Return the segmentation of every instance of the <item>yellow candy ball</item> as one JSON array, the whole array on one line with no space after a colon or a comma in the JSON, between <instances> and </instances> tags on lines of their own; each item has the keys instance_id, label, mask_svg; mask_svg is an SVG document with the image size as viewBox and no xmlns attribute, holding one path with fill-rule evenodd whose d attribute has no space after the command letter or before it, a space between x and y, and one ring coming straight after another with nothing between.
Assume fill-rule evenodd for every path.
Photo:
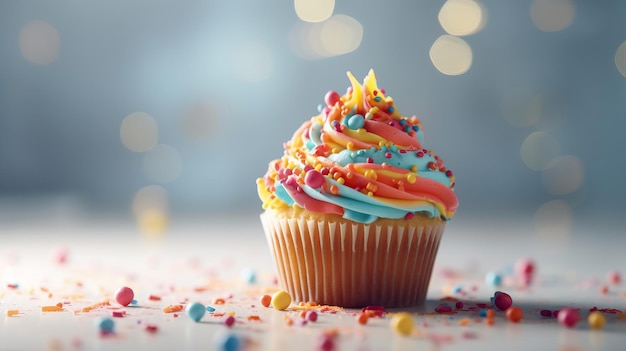
<instances>
[{"instance_id":1,"label":"yellow candy ball","mask_svg":"<svg viewBox=\"0 0 626 351\"><path fill-rule=\"evenodd\" d=\"M285 291L280 290L273 294L271 301L271 303L274 309L279 310L284 310L290 306L291 302L291 296Z\"/></svg>"},{"instance_id":2,"label":"yellow candy ball","mask_svg":"<svg viewBox=\"0 0 626 351\"><path fill-rule=\"evenodd\" d=\"M593 311L595 312L591 312L588 316L588 322L589 326L593 329L599 329L603 328L606 322L606 319L603 313L599 311Z\"/></svg>"},{"instance_id":3,"label":"yellow candy ball","mask_svg":"<svg viewBox=\"0 0 626 351\"><path fill-rule=\"evenodd\" d=\"M391 326L394 331L399 334L404 335L408 335L412 332L414 325L414 321L411 315L405 312L401 312L394 315L391 320Z\"/></svg>"}]
</instances>

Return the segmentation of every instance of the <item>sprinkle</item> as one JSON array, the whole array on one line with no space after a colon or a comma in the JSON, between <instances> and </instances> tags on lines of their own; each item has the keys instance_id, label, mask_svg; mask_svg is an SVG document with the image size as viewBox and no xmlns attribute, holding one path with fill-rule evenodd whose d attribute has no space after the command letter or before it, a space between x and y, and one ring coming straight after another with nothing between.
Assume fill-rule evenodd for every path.
<instances>
[{"instance_id":1,"label":"sprinkle","mask_svg":"<svg viewBox=\"0 0 626 351\"><path fill-rule=\"evenodd\" d=\"M385 155L386 158L391 158L392 156L393 155L389 152L386 152Z\"/></svg>"},{"instance_id":2,"label":"sprinkle","mask_svg":"<svg viewBox=\"0 0 626 351\"><path fill-rule=\"evenodd\" d=\"M357 323L363 325L367 324L369 318L368 313L366 313L362 312L358 314L357 319Z\"/></svg>"},{"instance_id":3,"label":"sprinkle","mask_svg":"<svg viewBox=\"0 0 626 351\"><path fill-rule=\"evenodd\" d=\"M510 306L506 311L506 316L508 320L514 323L518 323L523 317L523 313L522 309L516 306Z\"/></svg>"},{"instance_id":4,"label":"sprinkle","mask_svg":"<svg viewBox=\"0 0 626 351\"><path fill-rule=\"evenodd\" d=\"M468 319L470 318L465 317L463 318L458 321L458 323L460 326L464 326L468 325L470 320Z\"/></svg>"},{"instance_id":5,"label":"sprinkle","mask_svg":"<svg viewBox=\"0 0 626 351\"><path fill-rule=\"evenodd\" d=\"M42 306L41 308L41 312L58 312L63 311L63 308L60 307L55 305L50 305L52 306Z\"/></svg>"},{"instance_id":6,"label":"sprinkle","mask_svg":"<svg viewBox=\"0 0 626 351\"><path fill-rule=\"evenodd\" d=\"M174 305L170 305L164 308L163 311L165 313L170 313L179 312L183 310L184 308L184 306L180 304L176 304Z\"/></svg>"},{"instance_id":7,"label":"sprinkle","mask_svg":"<svg viewBox=\"0 0 626 351\"><path fill-rule=\"evenodd\" d=\"M445 304L442 304L435 308L435 312L440 313L447 313L452 312L452 308L449 306Z\"/></svg>"},{"instance_id":8,"label":"sprinkle","mask_svg":"<svg viewBox=\"0 0 626 351\"><path fill-rule=\"evenodd\" d=\"M120 288L115 292L114 298L120 305L125 306L129 305L133 300L134 296L134 293L132 289L128 287L125 286Z\"/></svg>"},{"instance_id":9,"label":"sprinkle","mask_svg":"<svg viewBox=\"0 0 626 351\"><path fill-rule=\"evenodd\" d=\"M507 310L508 308L512 306L513 301L511 297L506 293L498 291L496 291L493 298L493 304L499 309L503 311Z\"/></svg>"},{"instance_id":10,"label":"sprinkle","mask_svg":"<svg viewBox=\"0 0 626 351\"><path fill-rule=\"evenodd\" d=\"M210 306L206 306L207 313L208 312L214 312L216 309Z\"/></svg>"},{"instance_id":11,"label":"sprinkle","mask_svg":"<svg viewBox=\"0 0 626 351\"><path fill-rule=\"evenodd\" d=\"M580 318L577 310L570 308L563 308L558 311L558 313L557 318L560 324L566 327L571 328L575 326L579 321Z\"/></svg>"},{"instance_id":12,"label":"sprinkle","mask_svg":"<svg viewBox=\"0 0 626 351\"><path fill-rule=\"evenodd\" d=\"M540 311L540 315L543 317L552 317L552 311L544 309Z\"/></svg>"},{"instance_id":13,"label":"sprinkle","mask_svg":"<svg viewBox=\"0 0 626 351\"><path fill-rule=\"evenodd\" d=\"M19 310L15 309L9 309L11 310L6 310L5 314L7 317L11 317L16 315L19 314Z\"/></svg>"},{"instance_id":14,"label":"sprinkle","mask_svg":"<svg viewBox=\"0 0 626 351\"><path fill-rule=\"evenodd\" d=\"M224 333L217 333L214 340L218 350L229 351L238 351L241 347L241 342L239 338L234 334L230 332Z\"/></svg>"},{"instance_id":15,"label":"sprinkle","mask_svg":"<svg viewBox=\"0 0 626 351\"><path fill-rule=\"evenodd\" d=\"M464 303L460 301L456 302L455 305L456 309L462 309L464 307Z\"/></svg>"},{"instance_id":16,"label":"sprinkle","mask_svg":"<svg viewBox=\"0 0 626 351\"><path fill-rule=\"evenodd\" d=\"M235 322L235 318L232 316L228 316L224 321L224 325L227 327L231 327L233 326Z\"/></svg>"},{"instance_id":17,"label":"sprinkle","mask_svg":"<svg viewBox=\"0 0 626 351\"><path fill-rule=\"evenodd\" d=\"M367 163L373 163L374 161L374 159L370 157L369 156L366 160Z\"/></svg>"},{"instance_id":18,"label":"sprinkle","mask_svg":"<svg viewBox=\"0 0 626 351\"><path fill-rule=\"evenodd\" d=\"M618 284L621 282L621 274L617 271L610 271L607 275L607 281L611 284L617 285Z\"/></svg>"},{"instance_id":19,"label":"sprinkle","mask_svg":"<svg viewBox=\"0 0 626 351\"><path fill-rule=\"evenodd\" d=\"M149 300L154 301L160 301L161 299L161 297L159 296L153 295L149 295Z\"/></svg>"},{"instance_id":20,"label":"sprinkle","mask_svg":"<svg viewBox=\"0 0 626 351\"><path fill-rule=\"evenodd\" d=\"M158 331L158 327L156 325L148 324L144 326L144 330L145 330L150 333L156 333Z\"/></svg>"},{"instance_id":21,"label":"sprinkle","mask_svg":"<svg viewBox=\"0 0 626 351\"><path fill-rule=\"evenodd\" d=\"M324 334L323 333L319 340L319 350L324 351L330 351L335 350L335 336Z\"/></svg>"},{"instance_id":22,"label":"sprinkle","mask_svg":"<svg viewBox=\"0 0 626 351\"><path fill-rule=\"evenodd\" d=\"M391 320L390 324L392 329L398 334L406 336L410 334L413 329L414 325L413 319L409 313L401 312L394 315Z\"/></svg>"},{"instance_id":23,"label":"sprinkle","mask_svg":"<svg viewBox=\"0 0 626 351\"><path fill-rule=\"evenodd\" d=\"M271 303L272 298L271 296L266 294L266 295L261 296L261 300L260 298L261 304L265 307L269 307Z\"/></svg>"},{"instance_id":24,"label":"sprinkle","mask_svg":"<svg viewBox=\"0 0 626 351\"><path fill-rule=\"evenodd\" d=\"M486 276L485 277L485 284L489 286L501 286L502 284L502 276L499 274L495 272L488 272Z\"/></svg>"},{"instance_id":25,"label":"sprinkle","mask_svg":"<svg viewBox=\"0 0 626 351\"><path fill-rule=\"evenodd\" d=\"M251 315L247 317L247 320L250 321L261 321L261 318L257 315Z\"/></svg>"},{"instance_id":26,"label":"sprinkle","mask_svg":"<svg viewBox=\"0 0 626 351\"><path fill-rule=\"evenodd\" d=\"M495 311L491 309L487 309L485 315L488 318L494 318L495 316Z\"/></svg>"},{"instance_id":27,"label":"sprinkle","mask_svg":"<svg viewBox=\"0 0 626 351\"><path fill-rule=\"evenodd\" d=\"M407 220L410 220L414 218L414 213L412 212L407 212L404 218Z\"/></svg>"},{"instance_id":28,"label":"sprinkle","mask_svg":"<svg viewBox=\"0 0 626 351\"><path fill-rule=\"evenodd\" d=\"M306 320L313 322L316 322L318 318L318 313L312 310L311 310L306 312Z\"/></svg>"},{"instance_id":29,"label":"sprinkle","mask_svg":"<svg viewBox=\"0 0 626 351\"><path fill-rule=\"evenodd\" d=\"M119 318L123 317L125 313L123 312L125 311L111 311L111 316L114 317Z\"/></svg>"},{"instance_id":30,"label":"sprinkle","mask_svg":"<svg viewBox=\"0 0 626 351\"><path fill-rule=\"evenodd\" d=\"M379 96L375 96L373 99L374 101L379 102L383 99Z\"/></svg>"},{"instance_id":31,"label":"sprinkle","mask_svg":"<svg viewBox=\"0 0 626 351\"><path fill-rule=\"evenodd\" d=\"M102 317L96 320L96 326L100 331L103 334L108 334L113 333L115 325L115 323L111 318L107 317Z\"/></svg>"},{"instance_id":32,"label":"sprinkle","mask_svg":"<svg viewBox=\"0 0 626 351\"><path fill-rule=\"evenodd\" d=\"M213 303L217 305L221 305L225 304L225 300L222 298L218 298L214 299Z\"/></svg>"},{"instance_id":33,"label":"sprinkle","mask_svg":"<svg viewBox=\"0 0 626 351\"><path fill-rule=\"evenodd\" d=\"M422 158L424 156L424 152L420 151L418 151L417 153L416 151L416 156L420 158Z\"/></svg>"},{"instance_id":34,"label":"sprinkle","mask_svg":"<svg viewBox=\"0 0 626 351\"><path fill-rule=\"evenodd\" d=\"M589 326L593 329L602 329L606 323L606 319L603 313L599 311L593 311L595 312L591 312L588 316L588 322Z\"/></svg>"},{"instance_id":35,"label":"sprinkle","mask_svg":"<svg viewBox=\"0 0 626 351\"><path fill-rule=\"evenodd\" d=\"M274 309L279 310L284 310L290 306L291 302L291 296L285 291L280 290L273 294L272 298L271 303Z\"/></svg>"},{"instance_id":36,"label":"sprinkle","mask_svg":"<svg viewBox=\"0 0 626 351\"><path fill-rule=\"evenodd\" d=\"M185 311L188 317L192 319L193 321L197 322L201 320L204 315L206 311L205 306L202 304L197 302L193 302L186 305Z\"/></svg>"},{"instance_id":37,"label":"sprinkle","mask_svg":"<svg viewBox=\"0 0 626 351\"><path fill-rule=\"evenodd\" d=\"M340 96L338 92L334 91L330 90L332 91L328 91L325 95L324 100L327 106L331 107L335 105L340 99Z\"/></svg>"}]
</instances>

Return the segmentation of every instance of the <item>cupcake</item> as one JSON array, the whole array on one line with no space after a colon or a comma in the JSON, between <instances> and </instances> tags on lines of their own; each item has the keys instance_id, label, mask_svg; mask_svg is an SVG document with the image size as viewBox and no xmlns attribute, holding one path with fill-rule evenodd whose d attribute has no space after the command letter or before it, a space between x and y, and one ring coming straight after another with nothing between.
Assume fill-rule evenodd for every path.
<instances>
[{"instance_id":1,"label":"cupcake","mask_svg":"<svg viewBox=\"0 0 626 351\"><path fill-rule=\"evenodd\" d=\"M378 88L374 73L371 69L361 85L349 71L351 85L343 96L333 90L327 93L316 114L303 124L284 145L284 156L270 162L265 176L257 180L258 194L263 203L262 223L277 271L280 286L290 293L295 302L314 301L321 304L354 307L377 305L388 307L421 305L425 299L435 259L446 223L455 213L458 203L454 193L455 177L434 152L424 147L422 124L416 116L406 117L399 112L391 97L385 95L385 90Z\"/></svg>"}]
</instances>

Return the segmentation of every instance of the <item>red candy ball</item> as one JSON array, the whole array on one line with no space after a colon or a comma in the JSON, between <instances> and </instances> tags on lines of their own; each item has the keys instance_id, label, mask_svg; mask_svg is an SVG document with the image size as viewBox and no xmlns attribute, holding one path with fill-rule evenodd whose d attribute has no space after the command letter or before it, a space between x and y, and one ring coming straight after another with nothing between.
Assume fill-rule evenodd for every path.
<instances>
[{"instance_id":1,"label":"red candy ball","mask_svg":"<svg viewBox=\"0 0 626 351\"><path fill-rule=\"evenodd\" d=\"M129 305L132 301L134 297L134 293L132 289L128 287L120 287L115 293L114 299L115 297L115 299L120 305L125 306Z\"/></svg>"},{"instance_id":2,"label":"red candy ball","mask_svg":"<svg viewBox=\"0 0 626 351\"><path fill-rule=\"evenodd\" d=\"M561 308L558 313L557 318L560 324L566 327L571 328L575 326L579 321L580 317L577 310L570 308Z\"/></svg>"}]
</instances>

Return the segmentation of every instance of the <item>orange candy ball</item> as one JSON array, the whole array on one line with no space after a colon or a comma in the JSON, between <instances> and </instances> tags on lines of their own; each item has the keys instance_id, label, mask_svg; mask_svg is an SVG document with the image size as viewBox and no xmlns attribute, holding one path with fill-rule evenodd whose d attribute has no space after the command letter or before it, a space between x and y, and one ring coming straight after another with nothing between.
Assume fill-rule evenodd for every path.
<instances>
[{"instance_id":1,"label":"orange candy ball","mask_svg":"<svg viewBox=\"0 0 626 351\"><path fill-rule=\"evenodd\" d=\"M506 316L508 320L514 323L516 323L520 321L523 317L523 313L522 309L516 306L510 306L506 311Z\"/></svg>"},{"instance_id":2,"label":"orange candy ball","mask_svg":"<svg viewBox=\"0 0 626 351\"><path fill-rule=\"evenodd\" d=\"M263 295L260 300L261 304L265 307L269 307L271 303L272 297L269 295Z\"/></svg>"}]
</instances>

